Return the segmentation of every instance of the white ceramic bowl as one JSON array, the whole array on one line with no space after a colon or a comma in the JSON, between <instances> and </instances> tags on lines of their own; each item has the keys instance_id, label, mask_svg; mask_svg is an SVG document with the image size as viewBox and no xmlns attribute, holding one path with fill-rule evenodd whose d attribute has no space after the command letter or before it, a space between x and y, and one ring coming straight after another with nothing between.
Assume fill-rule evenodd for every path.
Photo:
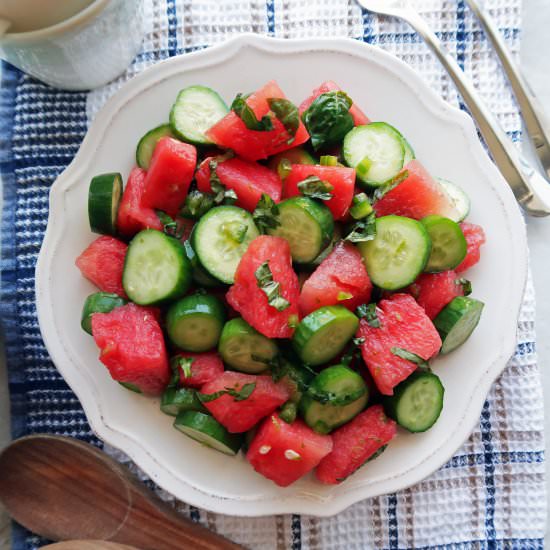
<instances>
[{"instance_id":1,"label":"white ceramic bowl","mask_svg":"<svg viewBox=\"0 0 550 550\"><path fill-rule=\"evenodd\" d=\"M256 516L290 512L329 516L364 498L398 490L420 481L446 462L469 435L479 417L486 394L514 350L517 318L526 276L527 250L524 224L512 193L482 148L470 117L444 103L411 68L379 49L351 40L276 40L244 35L216 47L161 62L130 81L106 104L93 123L75 159L55 183L51 191L49 223L36 270L37 307L42 334L53 361L81 401L93 430L105 441L127 453L161 487L190 504L225 514ZM487 236L481 263L468 273L476 297L487 303L480 324L465 346L432 364L446 387L445 405L440 419L428 433L414 435L401 432L382 456L338 486L323 486L310 476L283 490L254 472L242 456L231 458L197 444L173 429L171 418L159 412L158 401L131 393L114 383L101 363L93 340L80 329L79 318L84 297L95 290L74 267L74 259L96 236L90 232L87 220L87 184L96 173L120 171L126 178L134 162L135 143L147 130L167 120L169 109L180 87L198 83L213 87L228 101L238 92L251 91L274 77L292 100L301 101L322 81L331 79L339 83L373 120L385 120L395 125L409 138L419 158L432 173L460 183L472 198L471 220L484 226Z\"/></svg>"}]
</instances>

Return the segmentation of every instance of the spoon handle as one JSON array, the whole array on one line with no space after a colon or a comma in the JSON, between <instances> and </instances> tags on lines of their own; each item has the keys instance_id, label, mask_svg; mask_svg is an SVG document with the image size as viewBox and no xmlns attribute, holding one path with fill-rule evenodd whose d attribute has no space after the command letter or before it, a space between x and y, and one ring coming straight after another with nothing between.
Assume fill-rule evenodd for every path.
<instances>
[{"instance_id":1,"label":"spoon handle","mask_svg":"<svg viewBox=\"0 0 550 550\"><path fill-rule=\"evenodd\" d=\"M400 16L410 24L422 37L438 58L451 77L472 114L497 166L507 181L519 203L528 214L539 217L550 215L550 183L526 161L499 124L453 57L446 51L438 38L423 18L413 10L408 8L400 12Z\"/></svg>"},{"instance_id":2,"label":"spoon handle","mask_svg":"<svg viewBox=\"0 0 550 550\"><path fill-rule=\"evenodd\" d=\"M475 0L465 0L480 22L485 32L491 41L514 92L524 120L528 136L534 145L536 153L546 173L550 178L550 122L539 101L521 72L512 58L498 29Z\"/></svg>"},{"instance_id":3,"label":"spoon handle","mask_svg":"<svg viewBox=\"0 0 550 550\"><path fill-rule=\"evenodd\" d=\"M129 486L129 495L131 503L125 520L117 532L109 540L123 544L133 545L145 550L180 550L184 549L203 550L243 550L243 547L181 516L146 489L141 486L127 475Z\"/></svg>"}]
</instances>

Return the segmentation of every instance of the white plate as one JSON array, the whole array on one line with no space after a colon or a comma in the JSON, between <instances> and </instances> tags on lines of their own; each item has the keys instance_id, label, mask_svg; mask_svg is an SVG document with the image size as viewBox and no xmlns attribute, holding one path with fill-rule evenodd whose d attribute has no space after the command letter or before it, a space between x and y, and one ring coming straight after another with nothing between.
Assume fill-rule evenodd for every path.
<instances>
[{"instance_id":1,"label":"white plate","mask_svg":"<svg viewBox=\"0 0 550 550\"><path fill-rule=\"evenodd\" d=\"M155 482L175 496L191 504L220 513L255 516L291 512L325 516L332 515L361 499L399 490L420 481L446 462L465 440L474 427L491 384L514 351L517 319L526 277L527 249L524 223L511 192L483 150L470 117L442 101L410 67L379 49L351 40L276 40L244 35L222 45L162 62L128 82L105 106L97 116L73 162L56 181L50 194L50 217L36 272L37 307L42 335L56 367L80 399L93 430L101 439L126 452ZM120 171L126 178L134 162L135 143L147 130L167 120L169 110L179 88L198 83L213 87L229 102L236 93L253 90L274 77L291 100L299 102L325 79L338 82L373 120L385 120L398 127L411 142L419 158L432 173L460 183L472 198L471 220L484 226L487 236L481 263L468 273L476 297L487 303L480 325L465 345L447 357L435 361L433 367L446 386L445 406L437 424L428 433L413 435L400 432L382 456L338 486L323 486L310 476L283 490L254 472L241 456L231 458L197 444L173 429L171 418L159 412L158 401L128 392L112 381L101 362L94 341L80 329L79 317L84 297L95 290L74 267L74 259L95 237L89 230L87 219L88 182L96 173Z\"/></svg>"}]
</instances>

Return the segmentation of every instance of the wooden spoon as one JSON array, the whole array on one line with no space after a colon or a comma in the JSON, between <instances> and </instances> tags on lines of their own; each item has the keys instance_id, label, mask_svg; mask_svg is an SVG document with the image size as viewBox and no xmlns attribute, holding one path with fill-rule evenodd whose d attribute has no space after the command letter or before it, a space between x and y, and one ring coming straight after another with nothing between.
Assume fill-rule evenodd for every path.
<instances>
[{"instance_id":1,"label":"wooden spoon","mask_svg":"<svg viewBox=\"0 0 550 550\"><path fill-rule=\"evenodd\" d=\"M75 540L73 541L65 541L47 545L41 547L41 550L140 550L135 547L111 542L96 540Z\"/></svg>"},{"instance_id":2,"label":"wooden spoon","mask_svg":"<svg viewBox=\"0 0 550 550\"><path fill-rule=\"evenodd\" d=\"M182 517L162 502L123 467L93 446L67 437L44 435L32 435L12 442L0 455L0 499L12 517L28 529L51 540L97 539L135 546L145 550L236 550L242 547Z\"/></svg>"}]
</instances>

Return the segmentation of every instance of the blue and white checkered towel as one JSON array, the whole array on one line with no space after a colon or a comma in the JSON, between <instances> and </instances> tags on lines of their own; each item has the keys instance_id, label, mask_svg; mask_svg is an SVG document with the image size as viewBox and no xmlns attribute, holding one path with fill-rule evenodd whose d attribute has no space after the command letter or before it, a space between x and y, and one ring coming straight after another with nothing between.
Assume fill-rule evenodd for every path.
<instances>
[{"instance_id":1,"label":"blue and white checkered towel","mask_svg":"<svg viewBox=\"0 0 550 550\"><path fill-rule=\"evenodd\" d=\"M431 54L407 26L388 19L372 17L349 0L147 0L148 32L141 52L123 77L99 90L88 93L69 93L48 88L5 64L0 99L0 166L4 183L4 209L2 225L2 316L9 370L14 438L33 432L48 432L72 436L101 445L91 432L79 403L51 363L41 338L36 317L34 290L34 268L46 225L49 187L74 156L89 124L106 99L118 89L122 82L156 61L225 40L230 36L244 31L286 37L348 36L381 46L410 64L447 100L458 105L457 93ZM544 482L543 404L534 343L534 295L529 282L519 322L516 354L494 386L484 406L479 426L450 462L423 482L399 493L366 500L332 518L324 519L293 515L250 519L216 515L179 503L174 504L184 513L250 548L265 549L454 548L542 548L545 529L546 505ZM480 29L461 0L415 0L416 5L477 85L482 95L514 140L520 138L520 120L500 69ZM521 0L485 0L513 52L518 53ZM15 529L14 550L36 548L42 541L20 528Z\"/></svg>"}]
</instances>

